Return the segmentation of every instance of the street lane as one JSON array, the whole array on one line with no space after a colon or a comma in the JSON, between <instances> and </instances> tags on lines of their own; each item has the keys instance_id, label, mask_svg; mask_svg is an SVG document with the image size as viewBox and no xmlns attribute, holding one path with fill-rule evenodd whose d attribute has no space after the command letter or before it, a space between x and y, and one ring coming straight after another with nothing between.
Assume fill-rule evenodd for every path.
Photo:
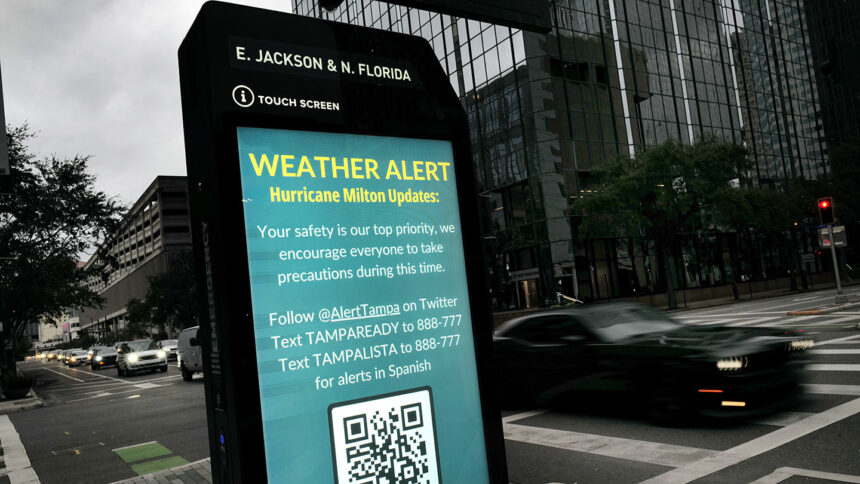
<instances>
[{"instance_id":1,"label":"street lane","mask_svg":"<svg viewBox=\"0 0 860 484\"><path fill-rule=\"evenodd\" d=\"M856 436L860 431L860 334L856 327L860 319L859 311L790 317L783 312L736 305L672 313L675 318L687 324L726 324L745 327L764 326L801 330L816 340L811 366L805 371L805 392L797 406L787 411L740 422L703 421L681 428L658 427L640 416L614 410L593 409L574 412L539 408L505 410L503 419L510 479L515 484L639 482L749 482L781 475L790 481L807 478L857 479L860 474L860 461L844 457L857 450ZM10 415L41 482L82 482L107 483L134 476L148 464L176 458L190 462L209 456L202 379L184 383L173 365L168 372L117 378L113 369L94 372L86 368L67 368L57 363L27 362L21 368L39 378L37 390L46 403L46 407ZM156 448L156 452L138 461L120 456L129 445L134 449ZM809 302L786 297L754 302L763 308Z\"/></svg>"},{"instance_id":2,"label":"street lane","mask_svg":"<svg viewBox=\"0 0 860 484\"><path fill-rule=\"evenodd\" d=\"M686 324L781 327L804 332L817 341L810 366L805 372L805 393L792 410L738 422L701 421L684 428L658 427L636 415L602 409L572 412L540 409L521 409L505 412L504 425L510 480L516 484L631 482L749 482L779 475L793 483L796 479L817 478L856 483L860 477L860 462L845 456L857 450L856 437L860 431L860 356L856 350L860 344L860 314L856 310L820 315L789 317L786 312L829 300L833 291L823 291L812 298L794 302L790 296L705 309L673 312L672 316Z\"/></svg>"},{"instance_id":3,"label":"street lane","mask_svg":"<svg viewBox=\"0 0 860 484\"><path fill-rule=\"evenodd\" d=\"M94 372L87 367L69 368L57 363L28 362L21 365L23 371L39 378L36 390L46 403L45 407L9 415L20 436L32 465L42 483L58 483L79 482L106 483L137 476L133 466L160 462L192 462L209 456L203 387L203 379L199 376L190 382L184 382L172 363L167 373L142 374L126 378L117 378L113 368ZM168 450L167 454L149 457L137 462L128 462L113 450L155 441Z\"/></svg>"}]
</instances>

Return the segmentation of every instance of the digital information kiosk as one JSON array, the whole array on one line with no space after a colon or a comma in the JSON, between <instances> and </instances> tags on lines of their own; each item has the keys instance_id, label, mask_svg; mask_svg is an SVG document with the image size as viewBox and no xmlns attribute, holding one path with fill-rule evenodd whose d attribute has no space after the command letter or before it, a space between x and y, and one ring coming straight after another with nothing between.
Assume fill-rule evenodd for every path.
<instances>
[{"instance_id":1,"label":"digital information kiosk","mask_svg":"<svg viewBox=\"0 0 860 484\"><path fill-rule=\"evenodd\" d=\"M335 483L468 483L507 482L501 428L490 371L492 320L488 307L466 115L428 43L421 38L212 1L205 4L179 50L181 83L193 235L201 300L199 340L205 353L206 396L213 475L216 482Z\"/></svg>"}]
</instances>

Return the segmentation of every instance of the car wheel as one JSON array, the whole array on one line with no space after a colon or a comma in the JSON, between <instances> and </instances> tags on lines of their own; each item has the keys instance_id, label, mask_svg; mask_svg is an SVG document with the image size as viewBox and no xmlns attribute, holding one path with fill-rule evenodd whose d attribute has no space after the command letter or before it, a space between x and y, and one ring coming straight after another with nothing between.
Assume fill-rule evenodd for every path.
<instances>
[{"instance_id":1,"label":"car wheel","mask_svg":"<svg viewBox=\"0 0 860 484\"><path fill-rule=\"evenodd\" d=\"M672 427L682 426L689 422L693 414L691 402L682 395L680 391L673 389L667 389L663 388L652 393L648 400L646 408L648 417L658 425Z\"/></svg>"},{"instance_id":2,"label":"car wheel","mask_svg":"<svg viewBox=\"0 0 860 484\"><path fill-rule=\"evenodd\" d=\"M160 366L160 371L162 372L166 372L168 371L168 367L169 366L165 365L161 367Z\"/></svg>"},{"instance_id":3,"label":"car wheel","mask_svg":"<svg viewBox=\"0 0 860 484\"><path fill-rule=\"evenodd\" d=\"M184 364L180 366L180 368L183 380L186 381L191 381L193 377L193 373L185 368Z\"/></svg>"},{"instance_id":4,"label":"car wheel","mask_svg":"<svg viewBox=\"0 0 860 484\"><path fill-rule=\"evenodd\" d=\"M123 377L125 376L122 370L118 365L116 368L117 372L117 376L119 377Z\"/></svg>"}]
</instances>

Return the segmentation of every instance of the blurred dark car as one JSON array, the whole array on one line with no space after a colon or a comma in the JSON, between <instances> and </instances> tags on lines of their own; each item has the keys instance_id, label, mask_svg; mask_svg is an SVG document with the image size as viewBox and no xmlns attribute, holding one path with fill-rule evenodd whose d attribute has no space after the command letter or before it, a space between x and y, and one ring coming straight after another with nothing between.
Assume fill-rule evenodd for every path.
<instances>
[{"instance_id":1,"label":"blurred dark car","mask_svg":"<svg viewBox=\"0 0 860 484\"><path fill-rule=\"evenodd\" d=\"M744 417L771 412L791 405L800 392L800 371L807 360L804 351L813 345L813 341L795 332L779 329L681 325L654 308L631 303L611 303L538 313L508 321L499 327L494 338L495 361L499 374L498 384L503 403L526 399L542 405L574 405L580 402L633 406L663 424L679 423L694 415Z\"/></svg>"},{"instance_id":2,"label":"blurred dark car","mask_svg":"<svg viewBox=\"0 0 860 484\"><path fill-rule=\"evenodd\" d=\"M108 366L116 366L117 353L116 349L112 347L99 347L94 350L90 363L91 369L95 371Z\"/></svg>"}]
</instances>

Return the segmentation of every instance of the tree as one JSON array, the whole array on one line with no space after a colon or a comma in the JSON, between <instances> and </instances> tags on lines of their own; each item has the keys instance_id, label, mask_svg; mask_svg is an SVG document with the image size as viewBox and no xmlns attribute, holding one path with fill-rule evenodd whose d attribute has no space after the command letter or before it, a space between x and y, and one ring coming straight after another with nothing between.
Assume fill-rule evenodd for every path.
<instances>
[{"instance_id":1,"label":"tree","mask_svg":"<svg viewBox=\"0 0 860 484\"><path fill-rule=\"evenodd\" d=\"M193 259L191 251L187 251L174 261L166 272L149 277L149 286L143 300L135 298L130 300L127 305L128 330L138 335L148 334L149 328L153 325L157 326L160 334L165 334L168 326L174 330L180 330L197 324L196 307L196 281L193 268Z\"/></svg>"},{"instance_id":2,"label":"tree","mask_svg":"<svg viewBox=\"0 0 860 484\"><path fill-rule=\"evenodd\" d=\"M672 254L683 236L692 234L702 236L714 227L716 214L722 209L727 194L740 185L747 167L745 148L707 136L690 146L672 140L640 151L635 157L622 156L596 169L597 184L578 204L585 218L579 232L587 237L620 236L646 237L655 240L658 252L664 261L662 265L669 307L676 308L674 288L676 270Z\"/></svg>"},{"instance_id":3,"label":"tree","mask_svg":"<svg viewBox=\"0 0 860 484\"><path fill-rule=\"evenodd\" d=\"M76 156L70 159L60 159L54 156L39 160L28 151L26 142L34 136L25 125L6 130L11 174L0 180L0 231L0 271L0 318L4 323L3 340L14 342L20 337L27 323L45 317L56 317L68 308L103 304L102 298L84 284L90 277L98 274L99 267L78 268L79 255L100 242L117 227L124 208L113 198L94 188L95 177L88 172L88 156ZM14 361L10 361L8 369L15 371Z\"/></svg>"}]
</instances>

